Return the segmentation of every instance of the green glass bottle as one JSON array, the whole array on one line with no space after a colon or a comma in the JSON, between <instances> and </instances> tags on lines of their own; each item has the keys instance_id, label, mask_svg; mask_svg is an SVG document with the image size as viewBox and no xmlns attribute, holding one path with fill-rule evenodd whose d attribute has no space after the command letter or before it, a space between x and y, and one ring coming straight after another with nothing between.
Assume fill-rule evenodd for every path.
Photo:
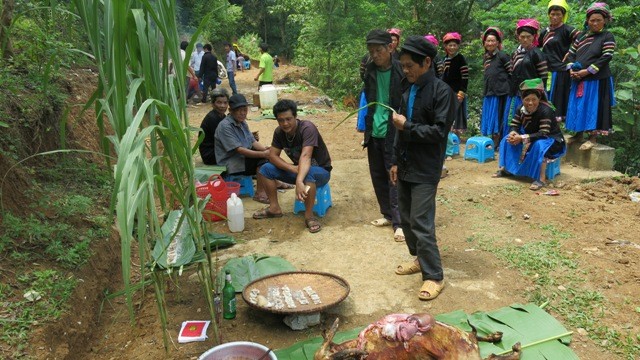
<instances>
[{"instance_id":1,"label":"green glass bottle","mask_svg":"<svg viewBox=\"0 0 640 360\"><path fill-rule=\"evenodd\" d=\"M232 284L231 275L229 270L225 270L225 284L223 288L223 317L226 319L234 319L236 316L236 303L235 290Z\"/></svg>"}]
</instances>

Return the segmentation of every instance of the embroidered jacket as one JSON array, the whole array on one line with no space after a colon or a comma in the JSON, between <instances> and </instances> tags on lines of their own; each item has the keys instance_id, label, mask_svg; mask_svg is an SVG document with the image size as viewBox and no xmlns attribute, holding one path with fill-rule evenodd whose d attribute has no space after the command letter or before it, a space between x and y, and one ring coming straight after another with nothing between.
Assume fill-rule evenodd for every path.
<instances>
[{"instance_id":1,"label":"embroidered jacket","mask_svg":"<svg viewBox=\"0 0 640 360\"><path fill-rule=\"evenodd\" d=\"M450 86L455 93L461 91L465 93L467 92L469 75L467 62L463 55L459 53L452 58L446 57L439 63L437 72L442 80Z\"/></svg>"},{"instance_id":2,"label":"embroidered jacket","mask_svg":"<svg viewBox=\"0 0 640 360\"><path fill-rule=\"evenodd\" d=\"M565 64L563 60L573 42L580 33L581 32L569 25L564 24L557 28L553 29L549 27L542 30L539 37L543 40L540 45L544 54L545 54L549 71L556 72L565 70Z\"/></svg>"},{"instance_id":3,"label":"embroidered jacket","mask_svg":"<svg viewBox=\"0 0 640 360\"><path fill-rule=\"evenodd\" d=\"M567 58L567 70L571 68L574 62L579 62L582 69L587 69L590 74L582 79L586 80L603 79L612 76L609 65L615 49L616 44L613 34L607 31L603 31L598 33L593 33L587 32L577 37L569 50Z\"/></svg>"},{"instance_id":4,"label":"embroidered jacket","mask_svg":"<svg viewBox=\"0 0 640 360\"><path fill-rule=\"evenodd\" d=\"M512 68L511 95L514 96L519 94L518 88L522 81L535 78L541 78L546 88L546 83L548 75L548 69L546 60L544 54L539 49L535 47L525 50L520 46L512 55L511 60Z\"/></svg>"},{"instance_id":5,"label":"embroidered jacket","mask_svg":"<svg viewBox=\"0 0 640 360\"><path fill-rule=\"evenodd\" d=\"M500 96L509 95L510 89L510 83L509 83L512 70L509 56L504 52L500 50L497 50L492 53L485 52L484 57L483 72L484 70L484 96Z\"/></svg>"}]
</instances>

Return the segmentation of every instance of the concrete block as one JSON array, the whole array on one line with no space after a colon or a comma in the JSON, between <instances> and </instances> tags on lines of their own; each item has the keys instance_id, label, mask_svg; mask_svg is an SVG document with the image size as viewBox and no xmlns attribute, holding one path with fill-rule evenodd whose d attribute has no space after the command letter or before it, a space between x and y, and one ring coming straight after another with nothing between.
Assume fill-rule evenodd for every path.
<instances>
[{"instance_id":1,"label":"concrete block","mask_svg":"<svg viewBox=\"0 0 640 360\"><path fill-rule=\"evenodd\" d=\"M320 324L321 314L319 311L318 313L306 314L299 314L289 315L284 318L285 324L294 330L303 330L308 328Z\"/></svg>"},{"instance_id":2,"label":"concrete block","mask_svg":"<svg viewBox=\"0 0 640 360\"><path fill-rule=\"evenodd\" d=\"M565 157L567 161L584 168L599 171L609 171L613 169L614 165L615 149L611 147L598 143L592 149L583 151L578 149L582 144L577 142L567 145L567 153Z\"/></svg>"}]
</instances>

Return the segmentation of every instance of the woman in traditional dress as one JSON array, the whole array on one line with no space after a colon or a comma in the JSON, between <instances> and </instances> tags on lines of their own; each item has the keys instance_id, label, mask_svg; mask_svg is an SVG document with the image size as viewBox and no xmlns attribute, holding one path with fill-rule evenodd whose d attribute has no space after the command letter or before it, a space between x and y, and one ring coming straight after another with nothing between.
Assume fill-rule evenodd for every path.
<instances>
[{"instance_id":1,"label":"woman in traditional dress","mask_svg":"<svg viewBox=\"0 0 640 360\"><path fill-rule=\"evenodd\" d=\"M556 119L563 122L566 116L568 99L571 83L571 79L566 69L564 59L572 43L579 34L579 31L573 27L565 24L568 17L569 7L565 0L551 0L548 5L549 26L542 30L540 34L542 51L546 57L548 67L551 74L551 79L547 83L547 88L550 100L556 109Z\"/></svg>"},{"instance_id":2,"label":"woman in traditional dress","mask_svg":"<svg viewBox=\"0 0 640 360\"><path fill-rule=\"evenodd\" d=\"M522 19L517 22L516 30L516 34L519 45L517 49L513 52L511 59L512 68L511 85L511 100L513 107L513 112L511 112L509 118L513 118L515 113L522 103L518 87L525 80L529 79L540 78L546 86L548 66L544 55L538 48L538 40L539 22L534 19Z\"/></svg>"},{"instance_id":3,"label":"woman in traditional dress","mask_svg":"<svg viewBox=\"0 0 640 360\"><path fill-rule=\"evenodd\" d=\"M608 5L601 2L595 2L586 11L586 25L588 30L576 38L568 53L566 67L572 80L571 90L569 96L566 124L567 130L577 132L569 141L583 141L583 133L587 131L589 139L580 146L580 150L589 150L595 145L597 135L608 135L613 126L612 122L611 109L615 104L613 80L609 64L612 58L615 48L615 38L605 27L613 19Z\"/></svg>"},{"instance_id":4,"label":"woman in traditional dress","mask_svg":"<svg viewBox=\"0 0 640 360\"><path fill-rule=\"evenodd\" d=\"M510 125L510 132L502 141L499 148L499 169L492 177L499 177L511 175L525 176L535 179L529 188L537 191L545 185L546 178L545 171L548 163L555 161L566 153L566 145L558 123L555 119L555 112L552 106L547 101L544 85L540 78L524 80L519 87L521 93L523 105L518 110Z\"/></svg>"},{"instance_id":5,"label":"woman in traditional dress","mask_svg":"<svg viewBox=\"0 0 640 360\"><path fill-rule=\"evenodd\" d=\"M502 49L502 41L503 35L499 28L495 27L490 27L484 31L482 37L483 45L485 50L483 67L484 77L484 95L480 128L482 136L492 136L494 144L498 144L502 138L506 133L505 129L508 129L508 111L507 104L510 91L509 80L511 73L511 65L510 58Z\"/></svg>"},{"instance_id":6,"label":"woman in traditional dress","mask_svg":"<svg viewBox=\"0 0 640 360\"><path fill-rule=\"evenodd\" d=\"M458 106L456 118L453 125L453 131L460 134L467 130L467 110L466 95L468 83L468 66L466 60L463 55L459 53L459 48L461 41L461 35L455 32L445 34L443 41L446 54L445 58L441 62L439 68L439 72L443 81L449 85L457 96L458 102Z\"/></svg>"}]
</instances>

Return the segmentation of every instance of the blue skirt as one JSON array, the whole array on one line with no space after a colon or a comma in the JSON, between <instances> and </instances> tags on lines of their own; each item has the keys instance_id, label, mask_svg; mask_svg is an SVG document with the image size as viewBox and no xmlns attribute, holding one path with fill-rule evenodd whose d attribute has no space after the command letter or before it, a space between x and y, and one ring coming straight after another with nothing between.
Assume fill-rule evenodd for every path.
<instances>
[{"instance_id":1,"label":"blue skirt","mask_svg":"<svg viewBox=\"0 0 640 360\"><path fill-rule=\"evenodd\" d=\"M548 153L550 148L554 145L555 141L553 138L543 138L534 141L529 148L522 162L520 162L520 158L523 147L522 143L516 145L512 145L507 142L507 136L505 136L500 143L499 152L499 166L511 174L519 176L525 176L536 180L540 180L540 172L542 163L545 157L550 158L557 158L563 156L566 152L566 145L562 142L562 150L555 153Z\"/></svg>"},{"instance_id":2,"label":"blue skirt","mask_svg":"<svg viewBox=\"0 0 640 360\"><path fill-rule=\"evenodd\" d=\"M611 107L616 104L613 92L613 79L611 77L603 79L587 80L580 82L573 81L571 87L566 118L566 129L572 131L579 132L583 131L600 130L608 131L612 129L612 124ZM579 87L581 83L583 87L582 92L582 96L578 97Z\"/></svg>"},{"instance_id":3,"label":"blue skirt","mask_svg":"<svg viewBox=\"0 0 640 360\"><path fill-rule=\"evenodd\" d=\"M368 107L363 107L367 105L367 102L366 97L364 91L361 91L360 98L358 115L357 120L356 130L359 132L365 132L366 128L365 118L366 118Z\"/></svg>"},{"instance_id":4,"label":"blue skirt","mask_svg":"<svg viewBox=\"0 0 640 360\"><path fill-rule=\"evenodd\" d=\"M483 101L480 131L483 136L490 136L497 133L500 137L504 134L503 132L505 122L509 123L508 116L508 96L504 95L505 96L485 96Z\"/></svg>"}]
</instances>

